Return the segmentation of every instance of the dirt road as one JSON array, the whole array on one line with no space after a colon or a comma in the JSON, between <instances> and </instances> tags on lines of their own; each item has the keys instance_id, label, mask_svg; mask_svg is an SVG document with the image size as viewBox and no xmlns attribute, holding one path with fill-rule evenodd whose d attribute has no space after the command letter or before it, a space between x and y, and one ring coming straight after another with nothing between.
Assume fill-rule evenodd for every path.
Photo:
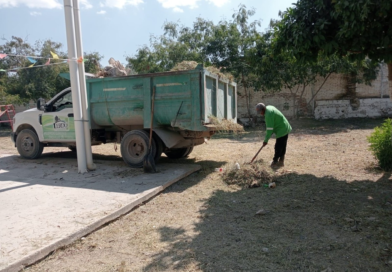
<instances>
[{"instance_id":1,"label":"dirt road","mask_svg":"<svg viewBox=\"0 0 392 272\"><path fill-rule=\"evenodd\" d=\"M250 161L261 145L264 131L261 127L237 136L218 135L206 144L195 148L189 159L178 160L182 163L197 163L202 165L202 170L171 186L163 193L125 216L66 248L60 250L25 271L390 271L392 266L392 188L391 173L382 172L368 149L367 137L382 120L351 120L322 122L305 120L292 122L293 132L289 137L285 168L274 173L268 166L272 158L274 139L260 153L256 162L269 171L278 186L274 189L263 187L245 189L225 184L221 174L214 172L215 167L230 169L236 161L241 164ZM124 163L111 145L93 148L94 156ZM0 152L14 152L7 137L0 138ZM261 215L254 215L261 208L266 212ZM163 162L171 162L164 157Z\"/></svg>"}]
</instances>

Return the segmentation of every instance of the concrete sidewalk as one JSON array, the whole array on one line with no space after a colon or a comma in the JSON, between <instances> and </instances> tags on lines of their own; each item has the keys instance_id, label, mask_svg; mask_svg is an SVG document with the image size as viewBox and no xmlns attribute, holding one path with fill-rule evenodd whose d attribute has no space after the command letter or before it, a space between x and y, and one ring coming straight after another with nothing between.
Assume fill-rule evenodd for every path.
<instances>
[{"instance_id":1,"label":"concrete sidewalk","mask_svg":"<svg viewBox=\"0 0 392 272\"><path fill-rule=\"evenodd\" d=\"M159 172L155 174L144 174L142 169L134 169L127 167L122 161L94 161L97 166L97 170L82 175L77 173L77 163L75 158L64 158L46 153L41 159L31 161L22 159L18 156L8 156L0 155L0 271L18 271L24 267L35 262L61 246L67 245L93 231L104 224L128 212L138 205L156 195L172 184L200 169L200 165L157 164L157 168Z\"/></svg>"}]
</instances>

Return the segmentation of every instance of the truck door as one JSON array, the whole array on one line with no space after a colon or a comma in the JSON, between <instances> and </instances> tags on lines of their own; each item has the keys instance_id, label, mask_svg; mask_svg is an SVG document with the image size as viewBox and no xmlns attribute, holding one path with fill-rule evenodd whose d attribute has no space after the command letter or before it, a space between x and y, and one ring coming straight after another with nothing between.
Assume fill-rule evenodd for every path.
<instances>
[{"instance_id":1,"label":"truck door","mask_svg":"<svg viewBox=\"0 0 392 272\"><path fill-rule=\"evenodd\" d=\"M72 94L70 89L68 92L65 92L54 100L45 106L45 111L42 115L42 120L43 136L45 141L50 142L75 142L75 132L73 111L72 104Z\"/></svg>"}]
</instances>

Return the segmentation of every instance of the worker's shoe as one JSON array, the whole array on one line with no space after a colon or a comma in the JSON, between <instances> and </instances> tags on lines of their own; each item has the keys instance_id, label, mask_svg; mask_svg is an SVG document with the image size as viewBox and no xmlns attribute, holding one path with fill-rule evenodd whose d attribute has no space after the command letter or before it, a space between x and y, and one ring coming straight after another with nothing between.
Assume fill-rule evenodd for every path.
<instances>
[{"instance_id":1,"label":"worker's shoe","mask_svg":"<svg viewBox=\"0 0 392 272\"><path fill-rule=\"evenodd\" d=\"M277 163L277 166L280 167L284 167L284 158L285 160L284 156L282 156Z\"/></svg>"},{"instance_id":2,"label":"worker's shoe","mask_svg":"<svg viewBox=\"0 0 392 272\"><path fill-rule=\"evenodd\" d=\"M271 168L278 168L279 166L278 165L278 161L272 161L270 165Z\"/></svg>"}]
</instances>

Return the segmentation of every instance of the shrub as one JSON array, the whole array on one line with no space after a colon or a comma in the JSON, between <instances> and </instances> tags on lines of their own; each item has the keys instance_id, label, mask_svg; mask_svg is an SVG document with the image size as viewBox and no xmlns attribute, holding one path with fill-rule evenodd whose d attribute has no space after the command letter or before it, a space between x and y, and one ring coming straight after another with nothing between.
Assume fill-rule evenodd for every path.
<instances>
[{"instance_id":1,"label":"shrub","mask_svg":"<svg viewBox=\"0 0 392 272\"><path fill-rule=\"evenodd\" d=\"M380 127L376 127L371 135L367 138L370 145L369 149L371 150L373 154L377 159L381 168L386 171L392 171L392 120L387 118Z\"/></svg>"}]
</instances>

